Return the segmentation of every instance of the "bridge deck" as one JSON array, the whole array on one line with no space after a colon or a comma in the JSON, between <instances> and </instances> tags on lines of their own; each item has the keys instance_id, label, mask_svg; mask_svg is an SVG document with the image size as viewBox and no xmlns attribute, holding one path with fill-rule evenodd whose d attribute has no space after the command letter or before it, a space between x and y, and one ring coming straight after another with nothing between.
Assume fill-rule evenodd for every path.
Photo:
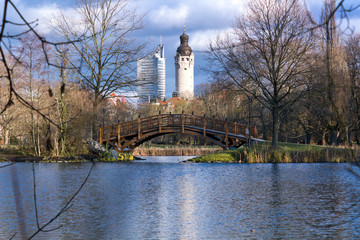
<instances>
[{"instance_id":1,"label":"bridge deck","mask_svg":"<svg viewBox=\"0 0 360 240\"><path fill-rule=\"evenodd\" d=\"M249 140L249 131L246 125L243 125L236 122L231 122L225 121L193 115L177 114L160 114L158 115L144 118L109 126L101 127L99 131L98 140L100 143L107 142L121 149L127 147L132 149L140 144L157 136L172 133L183 133L199 135L209 138L222 147L227 148L231 145L237 145L245 143ZM256 127L251 128L251 136L256 137Z\"/></svg>"}]
</instances>

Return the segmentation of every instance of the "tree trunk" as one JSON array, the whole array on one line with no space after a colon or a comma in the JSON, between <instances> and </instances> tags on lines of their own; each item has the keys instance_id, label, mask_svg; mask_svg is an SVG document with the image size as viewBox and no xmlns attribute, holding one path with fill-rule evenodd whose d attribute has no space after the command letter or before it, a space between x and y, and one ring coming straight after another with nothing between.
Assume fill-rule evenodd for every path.
<instances>
[{"instance_id":1,"label":"tree trunk","mask_svg":"<svg viewBox=\"0 0 360 240\"><path fill-rule=\"evenodd\" d=\"M98 129L97 122L98 124L97 117L96 111L97 113L97 109L98 103L97 105L97 101L96 97L93 103L93 109L92 126L92 136L94 140L98 140L97 139L98 132L97 134Z\"/></svg>"},{"instance_id":2,"label":"tree trunk","mask_svg":"<svg viewBox=\"0 0 360 240\"><path fill-rule=\"evenodd\" d=\"M352 131L349 131L349 128L346 128L347 132L346 137L346 144L351 147L352 145Z\"/></svg>"},{"instance_id":3,"label":"tree trunk","mask_svg":"<svg viewBox=\"0 0 360 240\"><path fill-rule=\"evenodd\" d=\"M4 136L4 143L5 145L9 145L10 143L10 131L7 129L5 129L4 132L5 133Z\"/></svg>"},{"instance_id":4,"label":"tree trunk","mask_svg":"<svg viewBox=\"0 0 360 240\"><path fill-rule=\"evenodd\" d=\"M61 76L60 97L60 146L61 144L60 150L60 154L63 155L66 153L66 140L67 116L66 95L66 91L65 93L66 87L66 82L67 78L66 69L68 66L68 60L66 54L66 53L62 56L62 67L60 71Z\"/></svg>"},{"instance_id":5,"label":"tree trunk","mask_svg":"<svg viewBox=\"0 0 360 240\"><path fill-rule=\"evenodd\" d=\"M325 146L326 144L326 132L324 131L322 135L322 145Z\"/></svg>"},{"instance_id":6,"label":"tree trunk","mask_svg":"<svg viewBox=\"0 0 360 240\"><path fill-rule=\"evenodd\" d=\"M306 144L310 144L311 142L311 138L312 134L306 131L305 134L305 142Z\"/></svg>"},{"instance_id":7,"label":"tree trunk","mask_svg":"<svg viewBox=\"0 0 360 240\"><path fill-rule=\"evenodd\" d=\"M272 127L272 148L277 148L278 144L278 140L279 124L279 116L278 107L277 109L276 107L272 109L272 118L273 122Z\"/></svg>"},{"instance_id":8,"label":"tree trunk","mask_svg":"<svg viewBox=\"0 0 360 240\"><path fill-rule=\"evenodd\" d=\"M267 138L267 133L268 129L266 123L267 122L263 113L263 109L261 109L260 112L260 118L262 130L263 138L265 141Z\"/></svg>"},{"instance_id":9,"label":"tree trunk","mask_svg":"<svg viewBox=\"0 0 360 240\"><path fill-rule=\"evenodd\" d=\"M61 151L61 155L64 155L66 151L66 131L67 123L66 125L67 112L65 100L65 85L64 80L63 80L60 91L61 94L60 99L61 116L60 133L60 137Z\"/></svg>"},{"instance_id":10,"label":"tree trunk","mask_svg":"<svg viewBox=\"0 0 360 240\"><path fill-rule=\"evenodd\" d=\"M36 139L37 155L40 156L41 156L40 135L40 125L39 118L37 115L36 122ZM40 105L38 100L38 109L40 109Z\"/></svg>"},{"instance_id":11,"label":"tree trunk","mask_svg":"<svg viewBox=\"0 0 360 240\"><path fill-rule=\"evenodd\" d=\"M360 141L359 140L358 135L359 134L355 133L355 140L357 145L360 145Z\"/></svg>"},{"instance_id":12,"label":"tree trunk","mask_svg":"<svg viewBox=\"0 0 360 240\"><path fill-rule=\"evenodd\" d=\"M329 144L332 145L338 145L338 132L335 128L331 128L330 131L330 135Z\"/></svg>"}]
</instances>

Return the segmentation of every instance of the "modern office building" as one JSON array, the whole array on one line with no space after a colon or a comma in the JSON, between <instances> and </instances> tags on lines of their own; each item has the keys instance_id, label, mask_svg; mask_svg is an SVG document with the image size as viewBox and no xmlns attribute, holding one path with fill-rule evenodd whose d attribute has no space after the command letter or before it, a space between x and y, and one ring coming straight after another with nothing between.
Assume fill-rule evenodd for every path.
<instances>
[{"instance_id":1,"label":"modern office building","mask_svg":"<svg viewBox=\"0 0 360 240\"><path fill-rule=\"evenodd\" d=\"M165 66L164 45L160 44L157 48L154 53L142 58L137 60L137 69L138 89L139 103L148 103L153 101L162 100L165 98L165 89L166 73Z\"/></svg>"},{"instance_id":2,"label":"modern office building","mask_svg":"<svg viewBox=\"0 0 360 240\"><path fill-rule=\"evenodd\" d=\"M189 36L185 32L185 28L183 33L180 37L180 41L181 43L177 50L175 57L175 84L176 90L179 94L181 98L185 99L189 99L189 100L194 98L194 55L191 48L188 44Z\"/></svg>"}]
</instances>

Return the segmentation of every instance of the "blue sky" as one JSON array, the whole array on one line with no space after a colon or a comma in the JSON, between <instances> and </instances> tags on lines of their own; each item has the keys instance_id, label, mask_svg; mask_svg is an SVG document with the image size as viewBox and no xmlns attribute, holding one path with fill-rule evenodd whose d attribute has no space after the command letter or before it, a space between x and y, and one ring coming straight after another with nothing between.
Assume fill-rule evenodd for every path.
<instances>
[{"instance_id":1,"label":"blue sky","mask_svg":"<svg viewBox=\"0 0 360 240\"><path fill-rule=\"evenodd\" d=\"M200 69L206 66L205 55L203 51L207 49L208 44L210 40L220 33L231 27L235 17L243 12L246 8L246 4L247 0L183 0L179 1L171 0L129 0L129 4L137 10L139 14L144 14L144 29L137 33L136 37L141 41L147 42L149 51L154 50L159 43L161 35L165 46L166 68L167 73L166 78L166 94L168 98L175 89L174 68L174 56L177 48L180 42L179 37L182 33L184 23L186 26L186 31L190 38L188 43L194 51L195 57L195 86L202 83L210 81L206 73ZM46 34L51 32L48 22L60 10L67 11L75 4L75 0L14 0L15 3L29 21L39 19L38 30ZM305 0L309 9L313 12L315 16L318 16L322 5L323 0ZM355 27L355 31L360 32L360 8L355 11L349 13L351 25ZM348 8L349 6L359 4L359 0L345 0L345 4Z\"/></svg>"}]
</instances>

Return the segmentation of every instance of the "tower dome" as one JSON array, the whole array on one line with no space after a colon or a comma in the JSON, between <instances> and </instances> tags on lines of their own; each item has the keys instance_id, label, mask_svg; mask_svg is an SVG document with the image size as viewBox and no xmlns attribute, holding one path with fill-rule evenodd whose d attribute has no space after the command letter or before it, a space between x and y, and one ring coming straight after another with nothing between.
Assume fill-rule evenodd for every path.
<instances>
[{"instance_id":1,"label":"tower dome","mask_svg":"<svg viewBox=\"0 0 360 240\"><path fill-rule=\"evenodd\" d=\"M188 44L189 37L185 32L185 28L184 31L182 35L180 37L181 44L177 49L177 53L178 53L183 56L190 56L192 52L192 50L190 46Z\"/></svg>"}]
</instances>

